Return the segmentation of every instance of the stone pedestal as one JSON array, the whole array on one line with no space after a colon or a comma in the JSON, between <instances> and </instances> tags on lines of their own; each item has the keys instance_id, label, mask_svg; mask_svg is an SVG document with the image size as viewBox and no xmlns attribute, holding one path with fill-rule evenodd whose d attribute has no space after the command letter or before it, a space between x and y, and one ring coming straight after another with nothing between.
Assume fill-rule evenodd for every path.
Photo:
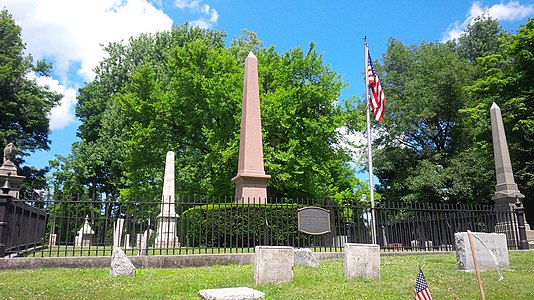
<instances>
[{"instance_id":1,"label":"stone pedestal","mask_svg":"<svg viewBox=\"0 0 534 300\"><path fill-rule=\"evenodd\" d=\"M167 248L178 247L180 246L179 239L176 234L177 222L177 214L173 215L161 215L157 216L158 226L157 230L158 234L155 241L155 248Z\"/></svg>"},{"instance_id":2,"label":"stone pedestal","mask_svg":"<svg viewBox=\"0 0 534 300\"><path fill-rule=\"evenodd\" d=\"M380 277L380 246L375 244L364 244L346 243L344 250L345 254L344 265L345 276L347 279L354 278L374 278L376 279Z\"/></svg>"},{"instance_id":3,"label":"stone pedestal","mask_svg":"<svg viewBox=\"0 0 534 300\"><path fill-rule=\"evenodd\" d=\"M26 177L17 175L17 168L13 161L17 151L13 143L10 143L5 147L4 152L3 163L0 167L0 185L2 187L8 178L10 188L9 195L17 199L20 199L19 190L20 192L20 187L25 178Z\"/></svg>"},{"instance_id":4,"label":"stone pedestal","mask_svg":"<svg viewBox=\"0 0 534 300\"><path fill-rule=\"evenodd\" d=\"M267 202L267 197L266 184L270 176L266 175L238 175L231 180L236 184L236 199L238 203L252 204L265 203Z\"/></svg>"}]
</instances>

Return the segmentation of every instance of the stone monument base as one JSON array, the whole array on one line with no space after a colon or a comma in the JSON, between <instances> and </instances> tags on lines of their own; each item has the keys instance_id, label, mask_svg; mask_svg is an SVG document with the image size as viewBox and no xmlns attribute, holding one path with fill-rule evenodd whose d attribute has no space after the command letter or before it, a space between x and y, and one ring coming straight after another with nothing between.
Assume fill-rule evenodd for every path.
<instances>
[{"instance_id":1,"label":"stone monument base","mask_svg":"<svg viewBox=\"0 0 534 300\"><path fill-rule=\"evenodd\" d=\"M2 186L5 182L8 177L9 179L9 183L11 190L9 191L9 195L17 199L21 199L19 193L20 187L26 176L22 176L16 175L16 169L14 173L10 172L9 173L12 173L8 176L7 174L8 172L0 168L0 186Z\"/></svg>"},{"instance_id":2,"label":"stone monument base","mask_svg":"<svg viewBox=\"0 0 534 300\"><path fill-rule=\"evenodd\" d=\"M160 215L157 218L159 223L158 224L157 236L155 240L155 248L167 248L178 247L180 246L179 239L176 234L176 226L178 215L174 214L175 215L168 215L164 216Z\"/></svg>"},{"instance_id":3,"label":"stone monument base","mask_svg":"<svg viewBox=\"0 0 534 300\"><path fill-rule=\"evenodd\" d=\"M267 203L267 195L266 184L268 180L271 176L269 175L253 174L255 175L247 174L240 174L235 177L231 179L236 185L236 197L237 203L252 204L263 204Z\"/></svg>"}]
</instances>

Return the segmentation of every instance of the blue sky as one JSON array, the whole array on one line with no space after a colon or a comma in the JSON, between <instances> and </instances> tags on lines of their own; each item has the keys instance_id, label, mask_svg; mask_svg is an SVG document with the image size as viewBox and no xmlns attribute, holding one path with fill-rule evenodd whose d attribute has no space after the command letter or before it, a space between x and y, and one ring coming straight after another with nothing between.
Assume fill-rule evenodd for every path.
<instances>
[{"instance_id":1,"label":"blue sky","mask_svg":"<svg viewBox=\"0 0 534 300\"><path fill-rule=\"evenodd\" d=\"M77 140L76 131L79 123L74 116L77 89L93 78L93 69L104 55L99 45L114 41L125 40L140 33L168 30L187 21L197 26L222 30L228 34L227 43L243 29L255 31L266 47L274 44L280 53L296 46L307 49L310 42L315 42L317 50L323 53L324 62L331 65L332 69L341 75L350 86L342 91L342 98L361 96L364 92L362 72L364 63L362 38L366 35L373 59L380 59L386 48L388 39L392 37L407 44L447 40L458 36L473 18L485 12L498 19L505 30L514 31L529 18L534 16L534 0L508 1L417 1L299 1L182 0L2 0L0 7L6 7L23 30L22 37L27 46L27 52L37 59L45 58L54 63L55 72L51 78L37 78L38 82L45 84L65 95L60 106L54 108L50 118L52 144L49 152L38 151L28 158L26 164L42 167L57 154L66 155L70 153L70 145Z\"/></svg>"}]
</instances>

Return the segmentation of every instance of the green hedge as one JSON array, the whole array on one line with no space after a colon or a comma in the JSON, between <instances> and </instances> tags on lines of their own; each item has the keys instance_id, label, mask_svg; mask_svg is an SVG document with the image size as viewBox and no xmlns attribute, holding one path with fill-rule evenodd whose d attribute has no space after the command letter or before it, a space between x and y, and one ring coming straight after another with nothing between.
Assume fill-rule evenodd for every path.
<instances>
[{"instance_id":1,"label":"green hedge","mask_svg":"<svg viewBox=\"0 0 534 300\"><path fill-rule=\"evenodd\" d=\"M208 205L196 206L182 213L182 231L184 235L181 239L190 247L220 247L224 248L241 247L253 247L259 245L289 245L312 246L314 237L298 231L298 222L297 215L298 209L303 207L302 205L290 204L234 204Z\"/></svg>"}]
</instances>

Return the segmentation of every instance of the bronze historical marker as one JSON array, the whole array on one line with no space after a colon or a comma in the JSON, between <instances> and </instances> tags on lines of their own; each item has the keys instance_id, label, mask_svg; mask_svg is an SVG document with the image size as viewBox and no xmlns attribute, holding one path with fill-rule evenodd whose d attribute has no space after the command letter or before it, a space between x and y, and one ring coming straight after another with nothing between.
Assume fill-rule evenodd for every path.
<instances>
[{"instance_id":1,"label":"bronze historical marker","mask_svg":"<svg viewBox=\"0 0 534 300\"><path fill-rule=\"evenodd\" d=\"M305 233L312 235L320 235L328 233L331 231L330 224L330 211L319 207L310 206L298 210L298 230Z\"/></svg>"}]
</instances>

